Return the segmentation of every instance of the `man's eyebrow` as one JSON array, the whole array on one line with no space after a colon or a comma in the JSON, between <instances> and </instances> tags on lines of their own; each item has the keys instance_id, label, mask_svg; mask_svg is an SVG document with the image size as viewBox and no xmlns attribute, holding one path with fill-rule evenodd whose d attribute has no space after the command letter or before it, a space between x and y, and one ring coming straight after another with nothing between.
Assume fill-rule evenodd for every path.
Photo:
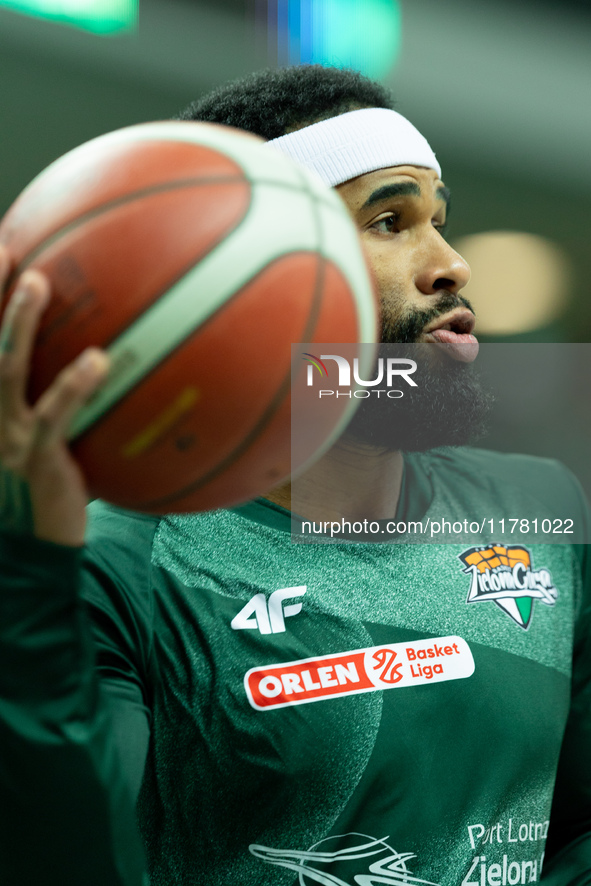
<instances>
[{"instance_id":1,"label":"man's eyebrow","mask_svg":"<svg viewBox=\"0 0 591 886\"><path fill-rule=\"evenodd\" d=\"M364 210L378 203L394 197L407 196L421 196L421 191L419 185L414 182L398 182L385 185L372 192L362 206L360 210ZM449 211L451 194L449 189L442 185L437 189L436 196L445 202Z\"/></svg>"},{"instance_id":2,"label":"man's eyebrow","mask_svg":"<svg viewBox=\"0 0 591 886\"><path fill-rule=\"evenodd\" d=\"M421 191L419 185L414 182L399 182L385 185L373 191L361 207L362 210L370 207L377 203L394 197L405 196L421 196Z\"/></svg>"}]
</instances>

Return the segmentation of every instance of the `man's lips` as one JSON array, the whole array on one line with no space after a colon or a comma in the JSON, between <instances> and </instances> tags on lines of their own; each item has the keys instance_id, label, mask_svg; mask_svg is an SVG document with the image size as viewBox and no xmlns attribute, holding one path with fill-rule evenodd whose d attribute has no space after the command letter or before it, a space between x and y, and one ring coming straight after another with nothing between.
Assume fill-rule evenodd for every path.
<instances>
[{"instance_id":1,"label":"man's lips","mask_svg":"<svg viewBox=\"0 0 591 886\"><path fill-rule=\"evenodd\" d=\"M467 309L463 308L454 310L442 315L426 326L420 338L421 341L434 342L443 345L452 358L461 362L471 362L475 360L479 349L478 339L472 334L475 324L475 318L472 312Z\"/></svg>"}]
</instances>

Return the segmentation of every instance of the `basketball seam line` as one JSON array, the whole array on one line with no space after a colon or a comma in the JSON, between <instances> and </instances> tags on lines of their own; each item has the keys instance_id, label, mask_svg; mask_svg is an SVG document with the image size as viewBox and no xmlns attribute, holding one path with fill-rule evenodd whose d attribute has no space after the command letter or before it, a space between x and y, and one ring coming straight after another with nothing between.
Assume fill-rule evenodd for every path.
<instances>
[{"instance_id":1,"label":"basketball seam line","mask_svg":"<svg viewBox=\"0 0 591 886\"><path fill-rule=\"evenodd\" d=\"M246 175L241 176L235 175L211 178L192 178L180 180L172 183L168 182L153 186L116 198L77 216L49 235L28 253L23 258L11 272L5 285L6 290L10 289L19 275L46 249L63 236L87 221L99 216L112 209L155 194L200 185L213 185L237 182L243 182L252 185L259 184L275 186L283 189L304 193L313 198L314 203L322 203L332 210L337 211L331 200L326 200L307 188L294 185L289 183L263 179L252 179Z\"/></svg>"},{"instance_id":2,"label":"basketball seam line","mask_svg":"<svg viewBox=\"0 0 591 886\"><path fill-rule=\"evenodd\" d=\"M171 495L155 500L144 503L143 507L156 508L179 499L199 489L224 471L227 466L245 454L251 446L265 430L278 409L283 403L287 392L291 386L292 372L294 368L295 357L273 397L255 425L244 439L220 462L212 468L208 473L192 483ZM308 341L312 331L310 327L312 314L319 314L316 306L320 288L320 281L324 282L327 261L323 256L319 256L320 260L316 275L314 302L308 320L308 327L305 331L304 340Z\"/></svg>"},{"instance_id":3,"label":"basketball seam line","mask_svg":"<svg viewBox=\"0 0 591 886\"><path fill-rule=\"evenodd\" d=\"M77 216L49 235L28 253L24 257L11 273L6 285L9 289L16 278L46 249L59 239L86 222L98 217L115 208L152 195L169 191L173 191L203 184L219 184L249 181L243 176L239 177L235 175L208 179L202 178L193 178L163 183L151 186L114 199Z\"/></svg>"},{"instance_id":4,"label":"basketball seam line","mask_svg":"<svg viewBox=\"0 0 591 886\"><path fill-rule=\"evenodd\" d=\"M291 386L291 380L295 369L299 364L297 358L293 356L288 370L267 407L247 436L220 462L204 476L171 495L144 503L143 507L157 508L177 500L197 490L221 473L230 464L245 453L267 427L279 407L284 401L285 395ZM306 323L303 341L309 343L317 325L320 308L321 295L326 273L327 260L321 251L323 243L323 231L318 210L318 200L312 199L317 235L319 265L317 269L311 308ZM311 198L316 197L305 185L304 179L304 187L296 189L306 192ZM260 274L271 265L267 264ZM256 277L248 281L249 286ZM212 314L206 323L216 314ZM238 296L237 292L231 300Z\"/></svg>"},{"instance_id":5,"label":"basketball seam line","mask_svg":"<svg viewBox=\"0 0 591 886\"><path fill-rule=\"evenodd\" d=\"M265 411L243 441L220 462L210 469L207 475L201 477L172 495L142 503L142 507L155 508L193 492L214 477L247 448L252 444L268 423L269 419L283 400L286 388L291 379L292 366L298 365L294 359L294 364L290 364L289 374L282 379L279 387ZM75 444L83 440L86 435L97 428L114 409L124 403L127 398L133 394L135 390L155 373L168 359L173 357L196 331L204 329L221 312L236 299L268 269L283 257L283 254L275 257L262 268L201 324L189 332L186 337L156 363L117 400L71 441ZM316 278L312 309L307 322L305 331L307 340L310 333L310 320L314 312L314 306L319 300L319 279L324 277L324 270L327 260L322 256L312 252L305 253L319 256L320 264ZM315 324L318 312L316 308L314 322Z\"/></svg>"},{"instance_id":6,"label":"basketball seam line","mask_svg":"<svg viewBox=\"0 0 591 886\"><path fill-rule=\"evenodd\" d=\"M173 281L169 281L165 290L161 290L148 305L132 318L124 330L120 330L108 341L103 344L107 348L116 344L126 331L130 330L139 319L154 310L162 296L181 281L187 272L187 267ZM127 388L118 398L113 400L105 409L92 420L86 423L80 431L71 440L78 440L107 415L130 393L142 382L140 378ZM184 337L167 354L158 359L141 378L146 378L171 354L175 353L178 348L202 325L217 314L223 306L222 304L206 318L195 325L187 328ZM207 253L200 258L200 262L214 254L216 249L227 237L231 233L246 224L249 216L253 210L253 200L251 199L245 213L231 230L225 231ZM289 186L289 190L307 195L311 200L316 218L318 219L318 206L325 202L315 198L316 194L311 190L304 178L303 187ZM280 253L274 256L268 256L266 267L281 258L284 253ZM284 189L283 183L274 181L264 180L264 184L271 184ZM316 226L317 238L316 247L321 246L318 222ZM249 280L253 281L264 268L262 268ZM300 250L310 255L313 250ZM252 184L256 186L257 180L253 180ZM242 293L243 287L237 291ZM232 299L238 294L234 292ZM317 250L314 254L318 255Z\"/></svg>"},{"instance_id":7,"label":"basketball seam line","mask_svg":"<svg viewBox=\"0 0 591 886\"><path fill-rule=\"evenodd\" d=\"M139 379L128 388L101 413L85 426L82 431L78 433L74 439L78 440L88 431L95 426L131 393L135 390L142 380L150 376L154 370L162 364L170 355L175 353L191 336L198 329L214 317L228 302L226 301L210 314L206 318L195 325L187 328L185 335L174 347L153 364L151 368ZM187 265L183 270L174 280L168 281L166 289L160 290L144 311L143 307L131 320L123 330L119 330L111 339L104 343L105 349L113 346L128 330L132 329L136 322L155 308L159 301L169 290L182 281L188 270ZM224 231L207 252L199 260L198 264L213 254L229 235L245 224L253 210L253 202L251 198L245 212L231 229ZM268 259L266 267L280 258L281 254ZM265 269L261 267L254 277L251 277L249 282L256 280L258 276ZM241 288L231 296L233 300L245 287Z\"/></svg>"}]
</instances>

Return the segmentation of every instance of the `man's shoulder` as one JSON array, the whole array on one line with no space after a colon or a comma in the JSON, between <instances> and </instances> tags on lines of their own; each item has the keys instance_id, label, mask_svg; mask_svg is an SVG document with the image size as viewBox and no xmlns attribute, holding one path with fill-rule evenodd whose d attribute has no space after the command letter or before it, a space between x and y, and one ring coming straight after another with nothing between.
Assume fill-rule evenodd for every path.
<instances>
[{"instance_id":1,"label":"man's shoulder","mask_svg":"<svg viewBox=\"0 0 591 886\"><path fill-rule=\"evenodd\" d=\"M162 518L158 516L136 512L120 508L101 500L95 500L88 505L87 512L88 519L85 544L89 556L104 559L114 559L134 557L149 557L155 533Z\"/></svg>"},{"instance_id":2,"label":"man's shoulder","mask_svg":"<svg viewBox=\"0 0 591 886\"><path fill-rule=\"evenodd\" d=\"M87 528L84 546L80 594L89 615L98 649L111 649L114 644L129 651L129 656L134 658L140 649L143 655L150 647L153 615L152 556L154 537L161 519L160 517L125 510L100 500L95 500L87 508ZM145 659L141 666L146 668Z\"/></svg>"},{"instance_id":3,"label":"man's shoulder","mask_svg":"<svg viewBox=\"0 0 591 886\"><path fill-rule=\"evenodd\" d=\"M111 531L119 532L130 530L142 532L150 531L150 527L156 527L163 516L125 509L100 499L94 499L87 507L87 514L89 522L89 533Z\"/></svg>"},{"instance_id":4,"label":"man's shoulder","mask_svg":"<svg viewBox=\"0 0 591 886\"><path fill-rule=\"evenodd\" d=\"M492 496L499 501L506 499L516 502L523 498L533 504L537 502L558 514L587 520L588 506L581 485L569 468L555 459L519 453L508 453L473 447L458 447L433 450L420 456L424 468L446 486L453 485L460 494L463 488L470 495Z\"/></svg>"},{"instance_id":5,"label":"man's shoulder","mask_svg":"<svg viewBox=\"0 0 591 886\"><path fill-rule=\"evenodd\" d=\"M513 452L502 452L483 448L467 447L442 447L423 454L433 468L448 471L478 478L478 476L537 483L542 480L555 480L564 482L565 477L574 480L574 476L566 466L556 459Z\"/></svg>"}]
</instances>

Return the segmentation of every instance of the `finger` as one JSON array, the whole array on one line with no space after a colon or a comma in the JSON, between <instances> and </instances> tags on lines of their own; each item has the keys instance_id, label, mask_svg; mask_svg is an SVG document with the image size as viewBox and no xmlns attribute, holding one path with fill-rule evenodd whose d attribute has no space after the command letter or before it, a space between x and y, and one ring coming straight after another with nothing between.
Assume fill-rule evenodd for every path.
<instances>
[{"instance_id":1,"label":"finger","mask_svg":"<svg viewBox=\"0 0 591 886\"><path fill-rule=\"evenodd\" d=\"M76 413L106 378L110 363L106 353L96 348L88 348L72 363L59 373L54 382L40 398L34 409L37 421L36 440L34 445L44 448L66 439L68 429Z\"/></svg>"},{"instance_id":2,"label":"finger","mask_svg":"<svg viewBox=\"0 0 591 886\"><path fill-rule=\"evenodd\" d=\"M30 368L30 361L36 333L41 315L49 300L49 284L46 277L34 270L25 272L19 279L16 290L8 303L0 331L0 409L6 414L21 408L25 401L25 394Z\"/></svg>"},{"instance_id":3,"label":"finger","mask_svg":"<svg viewBox=\"0 0 591 886\"><path fill-rule=\"evenodd\" d=\"M10 272L11 263L8 251L4 245L0 243L0 295L3 291Z\"/></svg>"}]
</instances>

